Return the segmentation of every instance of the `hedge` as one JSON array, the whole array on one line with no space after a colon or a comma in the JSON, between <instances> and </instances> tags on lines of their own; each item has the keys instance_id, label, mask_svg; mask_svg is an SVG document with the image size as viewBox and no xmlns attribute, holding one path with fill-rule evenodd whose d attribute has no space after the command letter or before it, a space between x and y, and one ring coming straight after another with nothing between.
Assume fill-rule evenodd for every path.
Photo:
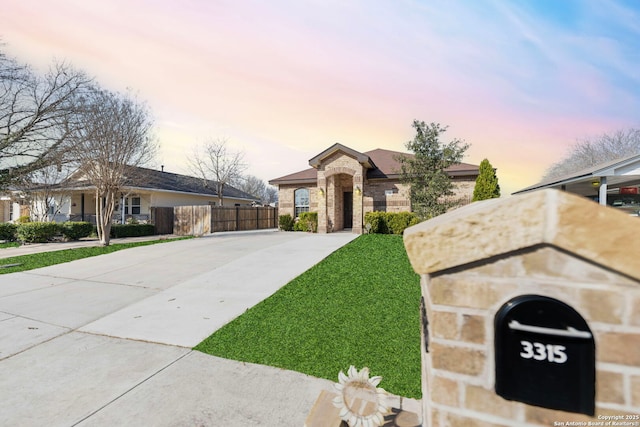
<instances>
[{"instance_id":1,"label":"hedge","mask_svg":"<svg viewBox=\"0 0 640 427\"><path fill-rule=\"evenodd\" d=\"M153 224L113 224L111 228L110 235L111 238L134 237L155 235L155 228Z\"/></svg>"},{"instance_id":2,"label":"hedge","mask_svg":"<svg viewBox=\"0 0 640 427\"><path fill-rule=\"evenodd\" d=\"M5 241L12 242L17 240L17 225L12 223L0 223L0 239Z\"/></svg>"},{"instance_id":3,"label":"hedge","mask_svg":"<svg viewBox=\"0 0 640 427\"><path fill-rule=\"evenodd\" d=\"M18 224L16 236L19 241L26 243L44 243L52 240L56 235L60 233L60 228L59 224L52 222L28 222L26 223Z\"/></svg>"},{"instance_id":4,"label":"hedge","mask_svg":"<svg viewBox=\"0 0 640 427\"><path fill-rule=\"evenodd\" d=\"M301 212L298 220L294 226L294 230L297 231L317 232L318 224L318 216L317 212Z\"/></svg>"},{"instance_id":5,"label":"hedge","mask_svg":"<svg viewBox=\"0 0 640 427\"><path fill-rule=\"evenodd\" d=\"M63 236L68 240L78 240L81 238L87 237L91 235L94 229L93 223L85 222L66 222L59 225Z\"/></svg>"},{"instance_id":6,"label":"hedge","mask_svg":"<svg viewBox=\"0 0 640 427\"><path fill-rule=\"evenodd\" d=\"M411 212L385 212L377 211L375 212L367 212L365 215L365 226L370 225L369 233L374 234L403 234L405 229L420 222L417 216Z\"/></svg>"}]
</instances>

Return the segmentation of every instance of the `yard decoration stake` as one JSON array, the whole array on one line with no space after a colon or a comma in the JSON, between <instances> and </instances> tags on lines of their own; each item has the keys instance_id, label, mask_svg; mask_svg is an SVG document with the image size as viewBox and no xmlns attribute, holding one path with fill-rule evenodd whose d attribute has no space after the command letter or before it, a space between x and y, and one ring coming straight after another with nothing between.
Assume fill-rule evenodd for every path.
<instances>
[{"instance_id":1,"label":"yard decoration stake","mask_svg":"<svg viewBox=\"0 0 640 427\"><path fill-rule=\"evenodd\" d=\"M384 421L384 415L389 412L385 390L377 386L383 378L379 376L369 377L369 370L366 366L359 371L353 365L349 368L347 376L341 370L338 376L340 382L333 384L339 395L333 399L333 405L340 409L340 418L346 422L351 427L378 427L383 425Z\"/></svg>"}]
</instances>

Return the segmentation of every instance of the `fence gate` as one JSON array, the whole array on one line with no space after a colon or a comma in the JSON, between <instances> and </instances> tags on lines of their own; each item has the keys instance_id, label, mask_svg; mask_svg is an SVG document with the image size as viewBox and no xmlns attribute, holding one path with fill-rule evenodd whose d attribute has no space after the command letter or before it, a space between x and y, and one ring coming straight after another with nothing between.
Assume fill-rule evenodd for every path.
<instances>
[{"instance_id":1,"label":"fence gate","mask_svg":"<svg viewBox=\"0 0 640 427\"><path fill-rule=\"evenodd\" d=\"M174 234L179 235L200 235L209 234L211 231L211 206L179 206L174 208Z\"/></svg>"},{"instance_id":2,"label":"fence gate","mask_svg":"<svg viewBox=\"0 0 640 427\"><path fill-rule=\"evenodd\" d=\"M173 234L174 230L174 207L152 207L150 211L151 215L151 222L155 225L155 234Z\"/></svg>"}]
</instances>

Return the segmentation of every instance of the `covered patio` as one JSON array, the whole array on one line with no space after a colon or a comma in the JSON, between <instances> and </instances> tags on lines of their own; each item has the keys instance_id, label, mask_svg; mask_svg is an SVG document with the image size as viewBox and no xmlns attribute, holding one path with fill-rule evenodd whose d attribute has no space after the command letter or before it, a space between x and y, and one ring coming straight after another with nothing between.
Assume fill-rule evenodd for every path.
<instances>
[{"instance_id":1,"label":"covered patio","mask_svg":"<svg viewBox=\"0 0 640 427\"><path fill-rule=\"evenodd\" d=\"M640 209L640 154L635 155L596 165L565 176L543 181L513 193L514 195L549 188L553 188L587 197L603 205L607 205L627 211L631 214L637 214Z\"/></svg>"}]
</instances>

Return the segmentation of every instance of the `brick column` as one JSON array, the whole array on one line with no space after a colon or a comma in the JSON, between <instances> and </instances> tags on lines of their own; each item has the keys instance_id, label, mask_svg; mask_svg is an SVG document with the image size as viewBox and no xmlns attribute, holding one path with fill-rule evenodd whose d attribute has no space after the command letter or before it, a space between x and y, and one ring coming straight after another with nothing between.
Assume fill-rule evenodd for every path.
<instances>
[{"instance_id":1,"label":"brick column","mask_svg":"<svg viewBox=\"0 0 640 427\"><path fill-rule=\"evenodd\" d=\"M507 198L474 203L407 229L404 234L405 246L414 270L420 274L424 305L422 357L423 426L444 426L568 425L568 421L586 425L608 417L640 413L640 265L637 258L640 251L640 220L570 193L546 190ZM515 366L528 366L532 371L561 372L552 376L537 375L542 385L549 383L548 393L573 393L574 384L570 381L559 389L552 384L574 366L593 366L579 370L578 379L596 376L588 385L595 388L595 397L587 399L596 408L592 417L587 411L551 409L551 404L533 402L529 404L516 397L507 400L496 392L497 359ZM539 324L537 335L514 335L511 319L507 330L495 328L507 302L524 298L545 299L562 302L581 316L595 346L595 362L586 363L579 352L569 350L576 341L562 341L554 331L573 333L569 328ZM516 336L523 348L499 346L496 333L502 338ZM529 356L526 345L535 346L537 353ZM536 326L535 318L521 323ZM523 344L519 339L534 341Z\"/></svg>"},{"instance_id":2,"label":"brick column","mask_svg":"<svg viewBox=\"0 0 640 427\"><path fill-rule=\"evenodd\" d=\"M317 190L317 201L318 223L318 233L325 233L329 232L328 228L327 215L327 189L326 180L324 176L324 172L318 171Z\"/></svg>"}]
</instances>

